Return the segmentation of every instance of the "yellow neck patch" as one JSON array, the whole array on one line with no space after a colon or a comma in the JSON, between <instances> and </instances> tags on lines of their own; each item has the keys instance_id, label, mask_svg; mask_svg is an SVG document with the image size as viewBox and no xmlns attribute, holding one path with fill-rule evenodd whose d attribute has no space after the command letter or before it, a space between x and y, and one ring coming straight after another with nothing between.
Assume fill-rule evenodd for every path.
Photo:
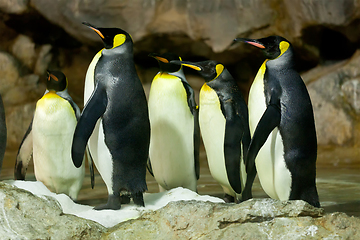
<instances>
[{"instance_id":1,"label":"yellow neck patch","mask_svg":"<svg viewBox=\"0 0 360 240\"><path fill-rule=\"evenodd\" d=\"M117 34L114 38L113 44L113 48L117 47L123 44L126 40L126 36L123 34Z\"/></svg>"},{"instance_id":2,"label":"yellow neck patch","mask_svg":"<svg viewBox=\"0 0 360 240\"><path fill-rule=\"evenodd\" d=\"M211 87L210 87L205 83L204 83L200 91L201 92L203 92L212 91Z\"/></svg>"},{"instance_id":3,"label":"yellow neck patch","mask_svg":"<svg viewBox=\"0 0 360 240\"><path fill-rule=\"evenodd\" d=\"M288 50L288 49L290 45L288 42L284 41L283 41L281 42L280 42L279 46L280 52L281 50L281 54L277 57L279 57Z\"/></svg>"},{"instance_id":4,"label":"yellow neck patch","mask_svg":"<svg viewBox=\"0 0 360 240\"><path fill-rule=\"evenodd\" d=\"M57 95L55 91L50 91L42 97L42 99L53 98L54 98L61 97Z\"/></svg>"},{"instance_id":5,"label":"yellow neck patch","mask_svg":"<svg viewBox=\"0 0 360 240\"><path fill-rule=\"evenodd\" d=\"M218 78L221 73L223 72L224 68L225 67L221 64L217 64L216 67L216 72L217 74L215 78L214 79Z\"/></svg>"}]
</instances>

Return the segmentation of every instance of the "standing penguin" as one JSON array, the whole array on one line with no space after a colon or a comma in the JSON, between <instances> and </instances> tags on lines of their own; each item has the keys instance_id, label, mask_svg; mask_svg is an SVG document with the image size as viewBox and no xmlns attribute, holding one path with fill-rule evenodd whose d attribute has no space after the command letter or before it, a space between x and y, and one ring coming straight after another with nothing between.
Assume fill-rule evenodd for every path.
<instances>
[{"instance_id":1,"label":"standing penguin","mask_svg":"<svg viewBox=\"0 0 360 240\"><path fill-rule=\"evenodd\" d=\"M279 36L271 36L263 39L247 39L239 38L234 40L250 44L261 49L267 58L260 68L250 89L248 102L249 108L250 129L253 136L248 152L248 159L249 163L255 162L261 185L266 193L272 198L282 200L303 200L316 207L320 207L318 195L315 182L316 172L317 142L312 104L306 86L298 73L294 68L293 48L289 41Z\"/></svg>"},{"instance_id":2,"label":"standing penguin","mask_svg":"<svg viewBox=\"0 0 360 240\"><path fill-rule=\"evenodd\" d=\"M0 96L0 172L1 172L3 160L5 152L7 140L7 132L5 115L5 111L1 95Z\"/></svg>"},{"instance_id":3,"label":"standing penguin","mask_svg":"<svg viewBox=\"0 0 360 240\"><path fill-rule=\"evenodd\" d=\"M71 149L72 139L77 121L77 119L80 115L80 111L77 105L73 101L67 91L67 80L64 74L59 71L48 71L48 76L46 85L47 89L44 95L37 103L33 119L22 141L16 158L15 175L15 179L21 180L25 180L26 171L31 158L33 157L35 177L52 191L58 193L64 193L70 196L74 200L76 200L82 184L85 173L85 164L83 164L83 154L80 162L81 168L77 168L73 165L71 157Z\"/></svg>"},{"instance_id":4,"label":"standing penguin","mask_svg":"<svg viewBox=\"0 0 360 240\"><path fill-rule=\"evenodd\" d=\"M166 53L162 54L150 54L150 56L156 58L160 67L160 71L154 78L152 82L149 97L149 114L151 130L150 147L149 153L151 162L152 173L159 185L160 191L168 190L178 187L184 187L197 192L197 181L199 178L199 156L200 134L198 119L198 108L196 104L194 92L183 74L182 66L170 63L171 60L182 60L178 55L171 53Z\"/></svg>"},{"instance_id":5,"label":"standing penguin","mask_svg":"<svg viewBox=\"0 0 360 240\"><path fill-rule=\"evenodd\" d=\"M225 193L225 200L229 202L237 201L237 194L242 194L243 199L247 199L251 198L251 185L249 181L244 188L247 177L245 169L245 163L243 160L250 143L250 134L248 122L248 117L247 106L235 81L226 68L221 63L210 60L196 63L181 61L171 61L171 63L175 63L195 69L202 75L206 82L202 87L200 91L199 110L199 120L200 128L206 152L211 175L222 187Z\"/></svg>"},{"instance_id":6,"label":"standing penguin","mask_svg":"<svg viewBox=\"0 0 360 240\"><path fill-rule=\"evenodd\" d=\"M85 96L86 103L74 133L72 152L73 161L76 167L81 166L81 158L88 142L94 162L108 189L108 203L94 208L98 210L105 209L121 209L121 203L120 192L125 191L130 192L135 204L144 206L143 193L147 188L145 180L150 138L150 127L146 97L143 88L136 71L133 56L133 44L130 34L118 28L97 28L87 23L84 23L98 34L104 42L105 48L98 52L93 59L87 71L85 83Z\"/></svg>"}]
</instances>

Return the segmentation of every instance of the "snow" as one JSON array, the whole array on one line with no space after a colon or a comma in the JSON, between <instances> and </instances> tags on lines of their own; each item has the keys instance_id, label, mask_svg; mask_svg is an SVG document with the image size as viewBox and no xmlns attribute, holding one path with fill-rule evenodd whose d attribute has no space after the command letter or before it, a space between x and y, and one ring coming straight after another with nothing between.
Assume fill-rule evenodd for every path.
<instances>
[{"instance_id":1,"label":"snow","mask_svg":"<svg viewBox=\"0 0 360 240\"><path fill-rule=\"evenodd\" d=\"M186 201L191 200L216 202L214 203L224 202L222 199L206 195L200 195L190 190L181 187L173 189L169 191L158 193L145 193L144 196L145 207L140 207L132 203L128 204L123 204L121 210L104 210L98 211L93 209L93 206L79 204L75 203L65 194L58 194L50 192L43 183L36 181L18 181L8 180L7 183L30 192L40 197L47 196L55 198L60 204L64 213L75 215L79 217L95 221L107 228L111 227L121 222L131 219L137 218L147 212L157 210L165 206L170 202L184 200Z\"/></svg>"}]
</instances>

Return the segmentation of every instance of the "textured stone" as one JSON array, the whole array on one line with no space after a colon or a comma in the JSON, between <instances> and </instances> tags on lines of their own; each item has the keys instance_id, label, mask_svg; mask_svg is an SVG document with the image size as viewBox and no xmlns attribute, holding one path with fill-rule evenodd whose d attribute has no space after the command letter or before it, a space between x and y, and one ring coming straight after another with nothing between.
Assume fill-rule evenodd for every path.
<instances>
[{"instance_id":1,"label":"textured stone","mask_svg":"<svg viewBox=\"0 0 360 240\"><path fill-rule=\"evenodd\" d=\"M312 101L314 111L315 123L316 127L318 144L323 145L331 144L342 145L349 141L353 136L353 125L351 117L342 109L337 107L319 94L320 89L314 89L310 87L309 91Z\"/></svg>"},{"instance_id":2,"label":"textured stone","mask_svg":"<svg viewBox=\"0 0 360 240\"><path fill-rule=\"evenodd\" d=\"M29 0L0 0L0 10L6 13L13 14L21 14L27 10Z\"/></svg>"},{"instance_id":3,"label":"textured stone","mask_svg":"<svg viewBox=\"0 0 360 240\"><path fill-rule=\"evenodd\" d=\"M270 199L254 199L238 204L215 203L207 201L184 201L170 202L166 206L155 211L144 211L140 217L120 223L110 228L106 228L95 222L67 214L64 214L59 203L54 198L47 196L36 196L31 193L0 181L0 236L7 239L153 239L259 239L358 239L360 235L360 219L341 213L324 214L323 209L314 207L303 201L281 201Z\"/></svg>"},{"instance_id":4,"label":"textured stone","mask_svg":"<svg viewBox=\"0 0 360 240\"><path fill-rule=\"evenodd\" d=\"M360 78L357 78L350 80L341 85L341 89L344 95L346 101L352 108L356 113L360 115Z\"/></svg>"},{"instance_id":5,"label":"textured stone","mask_svg":"<svg viewBox=\"0 0 360 240\"><path fill-rule=\"evenodd\" d=\"M360 86L358 86L360 75L360 51L357 51L351 59L330 65L317 67L302 75L308 87L314 109L316 127L317 131L318 143L322 145L332 144L343 145L352 141L356 145L354 141L355 123L357 120L355 116L360 114Z\"/></svg>"},{"instance_id":6,"label":"textured stone","mask_svg":"<svg viewBox=\"0 0 360 240\"><path fill-rule=\"evenodd\" d=\"M30 37L23 35L19 35L15 40L13 45L12 48L12 54L23 64L30 69L32 69L34 64L36 55L35 48L35 44Z\"/></svg>"},{"instance_id":7,"label":"textured stone","mask_svg":"<svg viewBox=\"0 0 360 240\"><path fill-rule=\"evenodd\" d=\"M359 13L357 9L360 3L359 1L345 0L337 1L319 0L315 1L311 0L302 0L296 1L288 0L284 0L284 3L291 22L290 25L294 36L300 36L302 29L312 25L318 25L339 26L348 24L350 21L359 17Z\"/></svg>"},{"instance_id":8,"label":"textured stone","mask_svg":"<svg viewBox=\"0 0 360 240\"><path fill-rule=\"evenodd\" d=\"M45 74L52 59L52 52L51 54L52 46L49 44L45 44L47 45L43 45L38 49L38 53L34 67L34 71L32 71L36 74L41 75Z\"/></svg>"},{"instance_id":9,"label":"textured stone","mask_svg":"<svg viewBox=\"0 0 360 240\"><path fill-rule=\"evenodd\" d=\"M302 201L291 201L285 202L269 199L253 199L239 204L216 204L207 202L185 201L174 202L170 203L165 207L155 212L145 214L138 219L119 224L111 229L104 235L104 239L322 239L326 238L331 239L337 239L341 236L353 236L355 240L360 234L360 219L341 214L323 215L322 209L315 208Z\"/></svg>"},{"instance_id":10,"label":"textured stone","mask_svg":"<svg viewBox=\"0 0 360 240\"><path fill-rule=\"evenodd\" d=\"M0 82L1 82L0 87L0 92L2 95L11 88L15 86L19 78L19 71L18 64L16 60L13 56L8 53L0 51L0 77L1 75Z\"/></svg>"},{"instance_id":11,"label":"textured stone","mask_svg":"<svg viewBox=\"0 0 360 240\"><path fill-rule=\"evenodd\" d=\"M99 224L92 221L87 220L71 215L63 214L59 203L51 197L38 197L24 190L17 188L5 183L0 183L0 207L3 211L0 211L0 232L1 238L12 239L95 239L99 239L101 235L106 229Z\"/></svg>"},{"instance_id":12,"label":"textured stone","mask_svg":"<svg viewBox=\"0 0 360 240\"><path fill-rule=\"evenodd\" d=\"M95 0L88 3L78 0L70 2L63 0L59 0L50 2L42 0L32 0L30 3L50 21L61 26L71 35L84 42L91 40L99 42L99 38L88 29L81 25L81 21L87 21L97 26L109 27L114 26L120 27L127 31L132 35L135 42L153 33L162 34L184 34L195 40L202 39L206 39L206 44L210 46L215 52L220 52L226 49L232 42L236 36L258 29L268 26L272 23L274 13L269 2L263 0L209 1L205 0L197 1L181 1L177 0L163 1L157 1L137 0L129 2L122 2L111 0L103 1ZM263 14L251 14L260 10Z\"/></svg>"},{"instance_id":13,"label":"textured stone","mask_svg":"<svg viewBox=\"0 0 360 240\"><path fill-rule=\"evenodd\" d=\"M25 134L26 130L27 130L32 119L35 108L36 102L31 102L29 103L7 108L5 105L6 113L6 117L7 133L8 131L7 138L7 148L14 150L18 148L22 139Z\"/></svg>"}]
</instances>

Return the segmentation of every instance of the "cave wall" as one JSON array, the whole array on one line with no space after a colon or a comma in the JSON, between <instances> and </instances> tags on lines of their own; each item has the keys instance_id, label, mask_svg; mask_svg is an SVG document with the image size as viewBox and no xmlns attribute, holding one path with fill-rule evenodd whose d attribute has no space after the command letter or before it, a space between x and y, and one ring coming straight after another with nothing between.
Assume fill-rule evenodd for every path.
<instances>
[{"instance_id":1,"label":"cave wall","mask_svg":"<svg viewBox=\"0 0 360 240\"><path fill-rule=\"evenodd\" d=\"M193 61L213 59L224 63L237 80L246 98L252 81L264 58L257 49L240 44L232 45L234 38L239 37L259 38L271 35L281 35L293 43L296 53L297 67L303 74L313 101L320 145L350 146L354 147L360 145L358 134L360 113L357 109L357 97L360 92L357 82L356 52L360 45L360 0L330 0L301 0L297 1L285 0L196 0L136 0L130 1L108 0L18 0L14 1L0 0L0 92L4 99L8 128L8 148L13 149L17 148L31 120L35 104L45 90L44 82L46 69L61 69L69 79L69 92L79 106L83 106L82 98L85 73L92 58L102 47L100 38L81 23L86 21L100 27L120 27L132 35L134 42L134 57L140 77L146 90L157 71L157 62L148 57L148 53L172 51L179 54L183 59ZM185 71L196 92L201 88L202 80L192 70ZM334 84L333 93L340 93L338 98L326 98L320 83L314 84L320 79L325 86ZM351 78L345 78L339 73L349 62L353 65ZM320 115L324 112L332 112L327 109L333 109L334 115ZM322 108L327 104L331 105L327 108ZM329 129L333 131L329 136ZM324 68L328 71L318 70ZM342 124L339 128L334 126Z\"/></svg>"}]
</instances>

